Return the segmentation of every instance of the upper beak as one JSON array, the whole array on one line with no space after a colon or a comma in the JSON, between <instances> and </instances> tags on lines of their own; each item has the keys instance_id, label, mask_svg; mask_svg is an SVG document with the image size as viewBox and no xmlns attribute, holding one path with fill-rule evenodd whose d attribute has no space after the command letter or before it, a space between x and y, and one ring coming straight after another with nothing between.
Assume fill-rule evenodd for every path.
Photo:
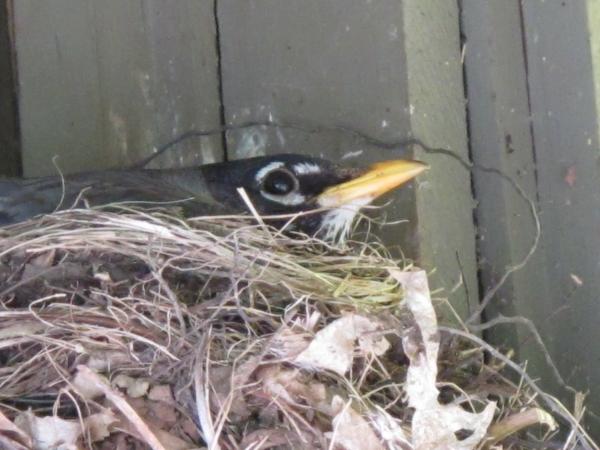
<instances>
[{"instance_id":1,"label":"upper beak","mask_svg":"<svg viewBox=\"0 0 600 450\"><path fill-rule=\"evenodd\" d=\"M317 199L319 205L323 207L335 207L344 205L359 199L364 199L369 202L407 182L429 168L429 166L419 161L407 160L393 160L373 164L365 173L349 181L327 188Z\"/></svg>"}]
</instances>

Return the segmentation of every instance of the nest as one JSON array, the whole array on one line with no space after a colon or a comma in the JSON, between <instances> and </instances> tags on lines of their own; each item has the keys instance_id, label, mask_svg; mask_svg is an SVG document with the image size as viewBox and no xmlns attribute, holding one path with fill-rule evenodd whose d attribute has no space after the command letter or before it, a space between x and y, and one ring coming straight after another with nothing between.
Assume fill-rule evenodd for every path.
<instances>
[{"instance_id":1,"label":"nest","mask_svg":"<svg viewBox=\"0 0 600 450\"><path fill-rule=\"evenodd\" d=\"M297 448L366 449L595 448L575 419L550 397L541 395L538 387L504 355L460 327L438 327L425 273L390 257L380 245L352 242L341 249L302 235L289 236L242 217L224 217L181 220L158 211L146 212L124 209L118 212L74 209L0 229L0 447L20 449L72 448L233 449ZM505 375L506 369L517 369L517 377Z\"/></svg>"}]
</instances>

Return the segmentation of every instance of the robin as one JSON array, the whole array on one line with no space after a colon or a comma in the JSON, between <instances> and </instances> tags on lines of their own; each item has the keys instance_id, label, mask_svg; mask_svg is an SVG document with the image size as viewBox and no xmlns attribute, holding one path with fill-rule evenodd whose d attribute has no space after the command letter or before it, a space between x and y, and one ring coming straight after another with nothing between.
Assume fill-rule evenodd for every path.
<instances>
[{"instance_id":1,"label":"robin","mask_svg":"<svg viewBox=\"0 0 600 450\"><path fill-rule=\"evenodd\" d=\"M134 203L138 206L179 205L186 216L242 213L248 210L247 200L243 199L237 188L243 188L256 211L262 215L290 215L312 211L308 214L300 214L293 222L293 229L330 240L334 240L348 233L353 220L360 208L370 203L376 198L410 180L423 171L427 166L419 161L401 160L380 162L366 169L340 167L327 160L294 154L280 154L206 165L193 168L161 169L112 170L36 178L0 180L0 226L11 224L54 211L84 206L99 206L123 202Z\"/></svg>"}]
</instances>

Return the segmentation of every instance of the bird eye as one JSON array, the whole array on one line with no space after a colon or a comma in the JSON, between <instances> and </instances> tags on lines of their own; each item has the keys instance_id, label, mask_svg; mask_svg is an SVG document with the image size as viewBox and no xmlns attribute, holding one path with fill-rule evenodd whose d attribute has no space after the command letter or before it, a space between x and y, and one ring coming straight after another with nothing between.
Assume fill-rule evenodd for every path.
<instances>
[{"instance_id":1,"label":"bird eye","mask_svg":"<svg viewBox=\"0 0 600 450\"><path fill-rule=\"evenodd\" d=\"M268 193L274 195L286 195L293 191L297 186L297 179L289 171L279 169L271 172L263 179L263 190Z\"/></svg>"}]
</instances>

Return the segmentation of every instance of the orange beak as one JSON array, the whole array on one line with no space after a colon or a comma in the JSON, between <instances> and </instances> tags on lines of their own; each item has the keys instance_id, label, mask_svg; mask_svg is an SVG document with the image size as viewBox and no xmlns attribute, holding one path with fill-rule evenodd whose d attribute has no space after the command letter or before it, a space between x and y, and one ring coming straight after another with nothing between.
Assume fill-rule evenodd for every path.
<instances>
[{"instance_id":1,"label":"orange beak","mask_svg":"<svg viewBox=\"0 0 600 450\"><path fill-rule=\"evenodd\" d=\"M336 207L348 204L354 201L359 201L367 203L407 182L429 168L429 166L419 161L404 160L393 160L373 164L365 173L349 181L327 188L324 192L320 194L317 200L319 205L323 207Z\"/></svg>"}]
</instances>

